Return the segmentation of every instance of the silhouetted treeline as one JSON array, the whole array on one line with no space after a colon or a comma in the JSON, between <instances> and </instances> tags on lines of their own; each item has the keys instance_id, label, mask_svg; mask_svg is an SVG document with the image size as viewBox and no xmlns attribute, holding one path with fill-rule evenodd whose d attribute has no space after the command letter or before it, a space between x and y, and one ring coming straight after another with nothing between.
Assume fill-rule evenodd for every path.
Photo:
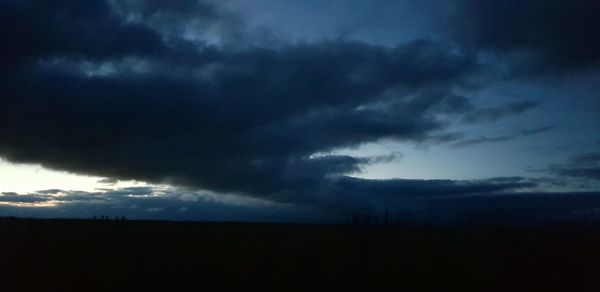
<instances>
[{"instance_id":1,"label":"silhouetted treeline","mask_svg":"<svg viewBox=\"0 0 600 292\"><path fill-rule=\"evenodd\" d=\"M101 216L94 215L93 218L93 220L108 221L112 220L117 221L125 221L126 219L126 217L124 216L118 216L112 217L112 218L106 215L99 215Z\"/></svg>"}]
</instances>

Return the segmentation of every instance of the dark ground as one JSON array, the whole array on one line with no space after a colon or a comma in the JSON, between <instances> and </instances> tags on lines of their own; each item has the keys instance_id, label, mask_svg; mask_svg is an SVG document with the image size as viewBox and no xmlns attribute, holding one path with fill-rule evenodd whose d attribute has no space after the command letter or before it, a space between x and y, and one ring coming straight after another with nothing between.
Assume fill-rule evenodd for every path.
<instances>
[{"instance_id":1,"label":"dark ground","mask_svg":"<svg viewBox=\"0 0 600 292\"><path fill-rule=\"evenodd\" d=\"M248 291L252 288L280 291L432 291L598 291L600 287L600 231L591 229L513 230L420 228L412 227L363 227L319 225L156 222L144 221L41 220L0 218L0 291L29 290L36 287L48 291L76 290L80 291L155 290L215 291L224 290Z\"/></svg>"}]
</instances>

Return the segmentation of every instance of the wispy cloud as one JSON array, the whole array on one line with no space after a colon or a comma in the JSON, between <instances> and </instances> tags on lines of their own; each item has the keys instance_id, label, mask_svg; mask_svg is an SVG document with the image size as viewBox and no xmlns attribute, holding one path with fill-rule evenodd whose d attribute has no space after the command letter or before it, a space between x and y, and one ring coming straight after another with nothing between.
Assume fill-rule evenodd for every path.
<instances>
[{"instance_id":1,"label":"wispy cloud","mask_svg":"<svg viewBox=\"0 0 600 292\"><path fill-rule=\"evenodd\" d=\"M480 109L473 111L469 113L464 116L463 121L470 123L493 122L507 117L521 114L527 111L535 108L541 105L537 102L529 101L524 101L520 102L516 102L495 107L489 108Z\"/></svg>"},{"instance_id":2,"label":"wispy cloud","mask_svg":"<svg viewBox=\"0 0 600 292\"><path fill-rule=\"evenodd\" d=\"M449 143L449 147L455 148L459 148L472 146L480 144L496 143L510 141L551 131L556 128L547 126L546 127L542 127L526 129L523 129L511 134L507 135L496 136L488 137L464 138L465 135L455 135L453 139L449 139L445 141Z\"/></svg>"}]
</instances>

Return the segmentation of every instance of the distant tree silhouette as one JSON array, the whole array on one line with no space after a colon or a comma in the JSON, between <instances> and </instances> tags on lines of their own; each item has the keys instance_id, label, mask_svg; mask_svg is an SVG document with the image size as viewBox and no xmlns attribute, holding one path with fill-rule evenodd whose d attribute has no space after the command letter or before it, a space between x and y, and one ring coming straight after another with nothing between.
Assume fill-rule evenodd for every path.
<instances>
[{"instance_id":1,"label":"distant tree silhouette","mask_svg":"<svg viewBox=\"0 0 600 292\"><path fill-rule=\"evenodd\" d=\"M380 221L380 218L371 214L367 212L354 212L352 215L352 224L355 226L369 226L378 225Z\"/></svg>"}]
</instances>

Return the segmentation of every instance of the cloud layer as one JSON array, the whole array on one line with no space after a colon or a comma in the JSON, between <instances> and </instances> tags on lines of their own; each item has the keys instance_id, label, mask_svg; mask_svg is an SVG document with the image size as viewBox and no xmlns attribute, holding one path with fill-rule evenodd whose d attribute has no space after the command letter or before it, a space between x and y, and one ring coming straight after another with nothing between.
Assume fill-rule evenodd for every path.
<instances>
[{"instance_id":1,"label":"cloud layer","mask_svg":"<svg viewBox=\"0 0 600 292\"><path fill-rule=\"evenodd\" d=\"M600 58L600 40L594 36L596 29L600 24L600 4L594 0L576 0L572 1L550 0L494 0L481 3L468 0L463 0L443 4L445 16L440 24L443 31L465 46L478 51L489 51L512 60L514 72L537 75L549 72L576 72L582 70L598 69Z\"/></svg>"},{"instance_id":2,"label":"cloud layer","mask_svg":"<svg viewBox=\"0 0 600 292\"><path fill-rule=\"evenodd\" d=\"M289 42L247 29L241 19L216 2L192 1L22 1L0 0L0 91L0 156L16 163L38 163L48 168L112 178L106 182L131 179L259 198L279 203L315 206L335 212L399 204L407 198L437 195L457 196L509 192L535 187L532 182L425 180L369 180L349 177L380 158L317 154L378 141L437 143L435 138L448 135L442 115L458 115L457 120L467 123L492 122L533 109L540 103L527 101L479 110L461 93L477 86L483 65L476 56L479 51L511 55L522 52L534 55L535 62L556 70L588 69L598 63L599 42L586 39L595 23L596 2L579 0L565 6L551 0L541 15L538 9L541 1L495 1L478 5L462 0L448 20L454 23L449 34L458 46L422 38L390 47L340 39L314 42ZM500 137L453 140L458 147L513 139L547 131L551 128L542 126ZM555 21L568 22L556 33ZM5 202L22 198L11 195L4 195ZM582 16L576 23L571 14ZM520 7L513 16L514 6Z\"/></svg>"},{"instance_id":3,"label":"cloud layer","mask_svg":"<svg viewBox=\"0 0 600 292\"><path fill-rule=\"evenodd\" d=\"M314 153L386 139L413 141L425 139L428 133L443 126L429 110L446 101L442 98L422 98L420 93L428 90L449 91L477 67L470 58L449 51L435 43L423 40L388 48L353 42L330 42L230 49L166 34L153 28L166 17L154 15L159 11L185 17L187 10L178 6L156 7L154 2L131 2L141 14L131 22L104 1L19 2L2 1L2 37L7 45L3 47L3 92L1 154L13 162L36 162L52 168L123 179L134 179L160 183L165 182L225 192L235 192L258 196L316 192L327 177L355 171L363 161L350 157L331 157L309 158ZM207 10L206 22L219 17ZM23 27L19 31L7 27Z\"/></svg>"}]
</instances>

